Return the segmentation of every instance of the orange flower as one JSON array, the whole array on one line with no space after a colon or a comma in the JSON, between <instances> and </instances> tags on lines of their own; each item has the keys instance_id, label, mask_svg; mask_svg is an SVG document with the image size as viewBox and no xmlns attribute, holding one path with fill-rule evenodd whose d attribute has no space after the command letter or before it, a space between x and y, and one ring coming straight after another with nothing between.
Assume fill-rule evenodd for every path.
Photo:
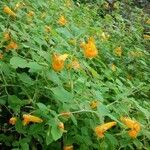
<instances>
[{"instance_id":1,"label":"orange flower","mask_svg":"<svg viewBox=\"0 0 150 150\"><path fill-rule=\"evenodd\" d=\"M127 127L131 129L128 133L131 138L136 138L138 133L141 129L141 128L140 124L136 121L132 120L129 118L125 117L121 117L120 119Z\"/></svg>"},{"instance_id":2,"label":"orange flower","mask_svg":"<svg viewBox=\"0 0 150 150\"><path fill-rule=\"evenodd\" d=\"M121 57L122 53L122 48L121 47L117 47L116 49L115 47L114 53L115 55Z\"/></svg>"},{"instance_id":3,"label":"orange flower","mask_svg":"<svg viewBox=\"0 0 150 150\"><path fill-rule=\"evenodd\" d=\"M44 121L40 118L32 115L26 114L24 114L23 117L23 124L26 125L30 123L30 122L37 123L42 123Z\"/></svg>"},{"instance_id":4,"label":"orange flower","mask_svg":"<svg viewBox=\"0 0 150 150\"><path fill-rule=\"evenodd\" d=\"M59 114L61 114L61 115L65 116L68 115L66 116L71 115L71 112L63 112Z\"/></svg>"},{"instance_id":5,"label":"orange flower","mask_svg":"<svg viewBox=\"0 0 150 150\"><path fill-rule=\"evenodd\" d=\"M75 59L71 62L72 63L67 66L68 68L72 68L72 69L76 70L80 69L80 65L78 60L76 59Z\"/></svg>"},{"instance_id":6,"label":"orange flower","mask_svg":"<svg viewBox=\"0 0 150 150\"><path fill-rule=\"evenodd\" d=\"M109 39L110 35L104 32L102 32L101 37L102 41L107 41Z\"/></svg>"},{"instance_id":7,"label":"orange flower","mask_svg":"<svg viewBox=\"0 0 150 150\"><path fill-rule=\"evenodd\" d=\"M32 11L30 11L27 15L27 16L32 17L34 16L34 12Z\"/></svg>"},{"instance_id":8,"label":"orange flower","mask_svg":"<svg viewBox=\"0 0 150 150\"><path fill-rule=\"evenodd\" d=\"M94 100L90 103L90 107L93 109L97 108L97 107L99 103L99 101L95 100Z\"/></svg>"},{"instance_id":9,"label":"orange flower","mask_svg":"<svg viewBox=\"0 0 150 150\"><path fill-rule=\"evenodd\" d=\"M9 15L15 17L16 17L16 15L8 6L4 6L3 11L4 12Z\"/></svg>"},{"instance_id":10,"label":"orange flower","mask_svg":"<svg viewBox=\"0 0 150 150\"><path fill-rule=\"evenodd\" d=\"M58 127L59 128L63 130L64 132L64 123L63 122L59 122Z\"/></svg>"},{"instance_id":11,"label":"orange flower","mask_svg":"<svg viewBox=\"0 0 150 150\"><path fill-rule=\"evenodd\" d=\"M146 22L146 24L150 25L150 20L149 18Z\"/></svg>"},{"instance_id":12,"label":"orange flower","mask_svg":"<svg viewBox=\"0 0 150 150\"><path fill-rule=\"evenodd\" d=\"M10 34L9 32L4 32L4 39L8 41L9 40L11 39Z\"/></svg>"},{"instance_id":13,"label":"orange flower","mask_svg":"<svg viewBox=\"0 0 150 150\"><path fill-rule=\"evenodd\" d=\"M46 25L45 28L45 32L49 33L50 31L51 33L51 27L50 27Z\"/></svg>"},{"instance_id":14,"label":"orange flower","mask_svg":"<svg viewBox=\"0 0 150 150\"><path fill-rule=\"evenodd\" d=\"M150 35L144 34L143 37L144 39L149 40L150 39Z\"/></svg>"},{"instance_id":15,"label":"orange flower","mask_svg":"<svg viewBox=\"0 0 150 150\"><path fill-rule=\"evenodd\" d=\"M111 64L111 69L114 73L116 70L116 65L115 64Z\"/></svg>"},{"instance_id":16,"label":"orange flower","mask_svg":"<svg viewBox=\"0 0 150 150\"><path fill-rule=\"evenodd\" d=\"M0 53L0 60L3 59L3 55L4 54Z\"/></svg>"},{"instance_id":17,"label":"orange flower","mask_svg":"<svg viewBox=\"0 0 150 150\"><path fill-rule=\"evenodd\" d=\"M52 61L52 66L55 71L61 71L64 67L64 63L68 56L68 54L58 55L60 54L53 54Z\"/></svg>"},{"instance_id":18,"label":"orange flower","mask_svg":"<svg viewBox=\"0 0 150 150\"><path fill-rule=\"evenodd\" d=\"M97 56L98 55L98 51L96 47L94 38L92 37L91 36L88 40L88 42L86 44L82 43L81 44L81 48L85 49L84 50L84 53L85 57L89 58L93 58Z\"/></svg>"},{"instance_id":19,"label":"orange flower","mask_svg":"<svg viewBox=\"0 0 150 150\"><path fill-rule=\"evenodd\" d=\"M17 118L16 117L12 117L11 119L10 117L9 124L14 125L16 124Z\"/></svg>"},{"instance_id":20,"label":"orange flower","mask_svg":"<svg viewBox=\"0 0 150 150\"><path fill-rule=\"evenodd\" d=\"M103 138L104 137L104 133L109 129L116 125L116 122L109 122L101 125L99 125L95 128L95 132L98 137Z\"/></svg>"},{"instance_id":21,"label":"orange flower","mask_svg":"<svg viewBox=\"0 0 150 150\"><path fill-rule=\"evenodd\" d=\"M70 146L66 146L62 149L65 150L73 150L73 145L68 145Z\"/></svg>"},{"instance_id":22,"label":"orange flower","mask_svg":"<svg viewBox=\"0 0 150 150\"><path fill-rule=\"evenodd\" d=\"M64 16L60 16L60 17L58 21L59 24L63 26L67 24L67 21Z\"/></svg>"},{"instance_id":23,"label":"orange flower","mask_svg":"<svg viewBox=\"0 0 150 150\"><path fill-rule=\"evenodd\" d=\"M13 41L12 41L6 46L6 50L13 49L17 49L18 47L17 43L16 43Z\"/></svg>"}]
</instances>

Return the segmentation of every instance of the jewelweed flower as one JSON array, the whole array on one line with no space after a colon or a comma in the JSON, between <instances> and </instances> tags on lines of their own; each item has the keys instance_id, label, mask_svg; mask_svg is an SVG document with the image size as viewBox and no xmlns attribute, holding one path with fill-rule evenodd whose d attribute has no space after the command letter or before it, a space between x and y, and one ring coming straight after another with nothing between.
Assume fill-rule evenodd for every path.
<instances>
[{"instance_id":1,"label":"jewelweed flower","mask_svg":"<svg viewBox=\"0 0 150 150\"><path fill-rule=\"evenodd\" d=\"M99 101L95 100L94 100L90 103L90 107L93 109L97 108L97 107L99 103Z\"/></svg>"},{"instance_id":2,"label":"jewelweed flower","mask_svg":"<svg viewBox=\"0 0 150 150\"><path fill-rule=\"evenodd\" d=\"M92 37L89 38L87 43L81 43L81 49L82 47L84 49L84 53L85 57L89 58L93 58L97 56L98 55L98 51L96 47L94 38Z\"/></svg>"},{"instance_id":3,"label":"jewelweed flower","mask_svg":"<svg viewBox=\"0 0 150 150\"><path fill-rule=\"evenodd\" d=\"M59 20L58 21L58 22L60 25L65 26L67 23L67 21L65 17L64 16L60 16Z\"/></svg>"},{"instance_id":4,"label":"jewelweed flower","mask_svg":"<svg viewBox=\"0 0 150 150\"><path fill-rule=\"evenodd\" d=\"M101 37L102 41L107 41L109 39L110 35L104 32L102 32Z\"/></svg>"},{"instance_id":5,"label":"jewelweed flower","mask_svg":"<svg viewBox=\"0 0 150 150\"><path fill-rule=\"evenodd\" d=\"M3 55L4 54L0 53L0 60L3 59Z\"/></svg>"},{"instance_id":6,"label":"jewelweed flower","mask_svg":"<svg viewBox=\"0 0 150 150\"><path fill-rule=\"evenodd\" d=\"M149 18L146 22L146 24L150 25L150 20Z\"/></svg>"},{"instance_id":7,"label":"jewelweed flower","mask_svg":"<svg viewBox=\"0 0 150 150\"><path fill-rule=\"evenodd\" d=\"M116 49L115 47L114 53L115 55L121 57L122 53L122 48L121 47L117 47Z\"/></svg>"},{"instance_id":8,"label":"jewelweed flower","mask_svg":"<svg viewBox=\"0 0 150 150\"><path fill-rule=\"evenodd\" d=\"M51 33L51 27L46 25L45 28L45 32L49 33L50 31Z\"/></svg>"},{"instance_id":9,"label":"jewelweed flower","mask_svg":"<svg viewBox=\"0 0 150 150\"><path fill-rule=\"evenodd\" d=\"M26 114L24 114L23 117L23 124L26 125L30 123L30 122L35 123L42 123L44 121L40 118L32 115Z\"/></svg>"},{"instance_id":10,"label":"jewelweed flower","mask_svg":"<svg viewBox=\"0 0 150 150\"><path fill-rule=\"evenodd\" d=\"M33 17L35 13L32 11L31 11L27 14L28 15L26 16Z\"/></svg>"},{"instance_id":11,"label":"jewelweed flower","mask_svg":"<svg viewBox=\"0 0 150 150\"><path fill-rule=\"evenodd\" d=\"M73 145L68 145L70 146L66 146L62 149L65 150L73 150Z\"/></svg>"},{"instance_id":12,"label":"jewelweed flower","mask_svg":"<svg viewBox=\"0 0 150 150\"><path fill-rule=\"evenodd\" d=\"M16 124L17 118L15 117L13 117L9 119L9 124L14 125Z\"/></svg>"},{"instance_id":13,"label":"jewelweed flower","mask_svg":"<svg viewBox=\"0 0 150 150\"><path fill-rule=\"evenodd\" d=\"M69 118L71 116L71 112L61 112L60 115L64 117Z\"/></svg>"},{"instance_id":14,"label":"jewelweed flower","mask_svg":"<svg viewBox=\"0 0 150 150\"><path fill-rule=\"evenodd\" d=\"M59 122L58 127L60 129L63 131L64 131L64 123L63 122Z\"/></svg>"},{"instance_id":15,"label":"jewelweed flower","mask_svg":"<svg viewBox=\"0 0 150 150\"><path fill-rule=\"evenodd\" d=\"M141 129L141 128L140 124L136 121L126 117L121 117L120 119L127 127L131 129L128 133L131 138L136 138L138 134Z\"/></svg>"},{"instance_id":16,"label":"jewelweed flower","mask_svg":"<svg viewBox=\"0 0 150 150\"><path fill-rule=\"evenodd\" d=\"M52 66L55 71L61 71L64 67L64 63L68 56L68 54L58 55L60 54L53 54L52 59Z\"/></svg>"},{"instance_id":17,"label":"jewelweed flower","mask_svg":"<svg viewBox=\"0 0 150 150\"><path fill-rule=\"evenodd\" d=\"M16 17L16 15L8 6L4 6L3 11L5 13L11 16Z\"/></svg>"},{"instance_id":18,"label":"jewelweed flower","mask_svg":"<svg viewBox=\"0 0 150 150\"><path fill-rule=\"evenodd\" d=\"M150 35L144 34L143 37L144 39L149 40L150 39Z\"/></svg>"},{"instance_id":19,"label":"jewelweed flower","mask_svg":"<svg viewBox=\"0 0 150 150\"><path fill-rule=\"evenodd\" d=\"M4 36L3 34L5 40L7 41L11 39L10 34L9 32L4 32Z\"/></svg>"},{"instance_id":20,"label":"jewelweed flower","mask_svg":"<svg viewBox=\"0 0 150 150\"><path fill-rule=\"evenodd\" d=\"M115 64L111 64L111 69L114 73L116 70L116 65Z\"/></svg>"},{"instance_id":21,"label":"jewelweed flower","mask_svg":"<svg viewBox=\"0 0 150 150\"><path fill-rule=\"evenodd\" d=\"M71 68L75 70L76 70L80 69L80 64L78 60L76 59L75 59L71 62L72 63L67 66L69 69Z\"/></svg>"},{"instance_id":22,"label":"jewelweed flower","mask_svg":"<svg viewBox=\"0 0 150 150\"><path fill-rule=\"evenodd\" d=\"M13 49L17 49L18 47L17 43L16 43L13 41L12 41L6 46L6 50Z\"/></svg>"},{"instance_id":23,"label":"jewelweed flower","mask_svg":"<svg viewBox=\"0 0 150 150\"><path fill-rule=\"evenodd\" d=\"M109 129L116 125L116 122L110 122L100 125L99 125L95 128L95 132L96 134L99 138L103 138L104 137L104 133Z\"/></svg>"}]
</instances>

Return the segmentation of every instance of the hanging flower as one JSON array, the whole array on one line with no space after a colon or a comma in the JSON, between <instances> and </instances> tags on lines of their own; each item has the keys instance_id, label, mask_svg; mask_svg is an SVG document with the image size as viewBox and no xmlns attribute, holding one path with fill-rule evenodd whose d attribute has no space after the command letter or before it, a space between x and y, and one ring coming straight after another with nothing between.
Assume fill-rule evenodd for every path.
<instances>
[{"instance_id":1,"label":"hanging flower","mask_svg":"<svg viewBox=\"0 0 150 150\"><path fill-rule=\"evenodd\" d=\"M60 129L63 131L64 131L64 123L63 122L59 122L58 127Z\"/></svg>"},{"instance_id":2,"label":"hanging flower","mask_svg":"<svg viewBox=\"0 0 150 150\"><path fill-rule=\"evenodd\" d=\"M90 107L93 109L97 108L97 107L99 103L99 101L98 100L94 100L90 103Z\"/></svg>"},{"instance_id":3,"label":"hanging flower","mask_svg":"<svg viewBox=\"0 0 150 150\"><path fill-rule=\"evenodd\" d=\"M68 145L70 146L66 146L62 149L65 150L73 150L73 145Z\"/></svg>"},{"instance_id":4,"label":"hanging flower","mask_svg":"<svg viewBox=\"0 0 150 150\"><path fill-rule=\"evenodd\" d=\"M116 70L116 65L115 64L111 64L111 69L114 73Z\"/></svg>"},{"instance_id":5,"label":"hanging flower","mask_svg":"<svg viewBox=\"0 0 150 150\"><path fill-rule=\"evenodd\" d=\"M16 43L13 41L12 41L6 46L6 50L13 49L18 49L18 47L17 43Z\"/></svg>"},{"instance_id":6,"label":"hanging flower","mask_svg":"<svg viewBox=\"0 0 150 150\"><path fill-rule=\"evenodd\" d=\"M95 132L98 137L103 138L104 137L104 133L109 129L116 125L116 122L109 122L101 125L99 125L95 128Z\"/></svg>"},{"instance_id":7,"label":"hanging flower","mask_svg":"<svg viewBox=\"0 0 150 150\"><path fill-rule=\"evenodd\" d=\"M150 20L149 18L146 22L146 24L150 25Z\"/></svg>"},{"instance_id":8,"label":"hanging flower","mask_svg":"<svg viewBox=\"0 0 150 150\"><path fill-rule=\"evenodd\" d=\"M24 5L25 7L25 3L21 2L18 2L15 6L14 10L16 11L17 10L23 7Z\"/></svg>"},{"instance_id":9,"label":"hanging flower","mask_svg":"<svg viewBox=\"0 0 150 150\"><path fill-rule=\"evenodd\" d=\"M114 53L115 55L121 57L122 53L122 48L121 47L117 47L116 49L115 47Z\"/></svg>"},{"instance_id":10,"label":"hanging flower","mask_svg":"<svg viewBox=\"0 0 150 150\"><path fill-rule=\"evenodd\" d=\"M4 6L3 11L5 13L11 16L16 17L16 15L8 6Z\"/></svg>"},{"instance_id":11,"label":"hanging flower","mask_svg":"<svg viewBox=\"0 0 150 150\"><path fill-rule=\"evenodd\" d=\"M26 114L24 114L23 117L23 124L26 125L30 123L30 122L35 123L42 123L44 121L40 118L32 115Z\"/></svg>"},{"instance_id":12,"label":"hanging flower","mask_svg":"<svg viewBox=\"0 0 150 150\"><path fill-rule=\"evenodd\" d=\"M7 41L11 39L10 34L9 32L4 32L4 36L3 34L5 40Z\"/></svg>"},{"instance_id":13,"label":"hanging flower","mask_svg":"<svg viewBox=\"0 0 150 150\"><path fill-rule=\"evenodd\" d=\"M58 22L60 25L65 26L67 23L67 21L65 17L64 16L60 16L59 20L58 21Z\"/></svg>"},{"instance_id":14,"label":"hanging flower","mask_svg":"<svg viewBox=\"0 0 150 150\"><path fill-rule=\"evenodd\" d=\"M29 17L33 17L35 13L32 11L28 11L30 12L26 15Z\"/></svg>"},{"instance_id":15,"label":"hanging flower","mask_svg":"<svg viewBox=\"0 0 150 150\"><path fill-rule=\"evenodd\" d=\"M14 125L16 124L17 118L15 117L13 117L9 119L9 124Z\"/></svg>"},{"instance_id":16,"label":"hanging flower","mask_svg":"<svg viewBox=\"0 0 150 150\"><path fill-rule=\"evenodd\" d=\"M58 55L60 54L53 54L52 61L52 66L55 71L61 71L64 67L64 63L68 56L68 54Z\"/></svg>"},{"instance_id":17,"label":"hanging flower","mask_svg":"<svg viewBox=\"0 0 150 150\"><path fill-rule=\"evenodd\" d=\"M102 41L107 41L109 39L110 35L104 32L102 32L101 37Z\"/></svg>"},{"instance_id":18,"label":"hanging flower","mask_svg":"<svg viewBox=\"0 0 150 150\"><path fill-rule=\"evenodd\" d=\"M70 118L71 114L71 112L61 112L60 115L67 118Z\"/></svg>"},{"instance_id":19,"label":"hanging flower","mask_svg":"<svg viewBox=\"0 0 150 150\"><path fill-rule=\"evenodd\" d=\"M138 134L141 129L141 127L139 123L138 122L126 117L121 117L121 119L120 119L127 127L131 129L128 133L131 138L136 138Z\"/></svg>"},{"instance_id":20,"label":"hanging flower","mask_svg":"<svg viewBox=\"0 0 150 150\"><path fill-rule=\"evenodd\" d=\"M75 59L71 62L72 63L67 66L70 70L71 68L75 70L79 70L80 68L80 64L78 60L76 59Z\"/></svg>"},{"instance_id":21,"label":"hanging flower","mask_svg":"<svg viewBox=\"0 0 150 150\"><path fill-rule=\"evenodd\" d=\"M98 51L96 47L94 38L92 37L91 37L87 40L89 41L85 44L86 43L81 43L80 47L81 45L81 49L82 47L84 49L84 53L85 57L89 58L93 58L97 56L98 55Z\"/></svg>"},{"instance_id":22,"label":"hanging flower","mask_svg":"<svg viewBox=\"0 0 150 150\"><path fill-rule=\"evenodd\" d=\"M150 35L144 34L143 37L144 39L149 40L150 39Z\"/></svg>"},{"instance_id":23,"label":"hanging flower","mask_svg":"<svg viewBox=\"0 0 150 150\"><path fill-rule=\"evenodd\" d=\"M51 33L51 27L46 25L45 28L45 32L49 33L50 31Z\"/></svg>"},{"instance_id":24,"label":"hanging flower","mask_svg":"<svg viewBox=\"0 0 150 150\"><path fill-rule=\"evenodd\" d=\"M3 58L3 54L1 52L0 54L0 60L4 59Z\"/></svg>"}]
</instances>

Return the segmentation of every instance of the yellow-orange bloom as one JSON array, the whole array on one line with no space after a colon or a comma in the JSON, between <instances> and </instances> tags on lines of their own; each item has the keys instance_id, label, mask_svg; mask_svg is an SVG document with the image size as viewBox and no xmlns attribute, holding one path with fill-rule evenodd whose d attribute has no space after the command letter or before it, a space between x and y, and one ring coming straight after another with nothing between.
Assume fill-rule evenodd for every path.
<instances>
[{"instance_id":1,"label":"yellow-orange bloom","mask_svg":"<svg viewBox=\"0 0 150 150\"><path fill-rule=\"evenodd\" d=\"M96 47L94 38L92 37L91 37L87 40L89 41L85 44L86 43L81 43L81 48L85 49L84 50L84 53L85 57L89 58L93 58L97 56L98 55L98 51Z\"/></svg>"},{"instance_id":2,"label":"yellow-orange bloom","mask_svg":"<svg viewBox=\"0 0 150 150\"><path fill-rule=\"evenodd\" d=\"M59 122L58 127L59 128L64 131L64 123L63 122Z\"/></svg>"},{"instance_id":3,"label":"yellow-orange bloom","mask_svg":"<svg viewBox=\"0 0 150 150\"><path fill-rule=\"evenodd\" d=\"M146 24L150 25L150 20L149 18L146 22Z\"/></svg>"},{"instance_id":4,"label":"yellow-orange bloom","mask_svg":"<svg viewBox=\"0 0 150 150\"><path fill-rule=\"evenodd\" d=\"M0 53L0 60L3 59L3 55L4 54Z\"/></svg>"},{"instance_id":5,"label":"yellow-orange bloom","mask_svg":"<svg viewBox=\"0 0 150 150\"><path fill-rule=\"evenodd\" d=\"M104 32L102 32L101 37L102 41L107 41L109 39L110 35Z\"/></svg>"},{"instance_id":6,"label":"yellow-orange bloom","mask_svg":"<svg viewBox=\"0 0 150 150\"><path fill-rule=\"evenodd\" d=\"M51 27L46 25L45 28L45 32L49 33L50 31L51 33Z\"/></svg>"},{"instance_id":7,"label":"yellow-orange bloom","mask_svg":"<svg viewBox=\"0 0 150 150\"><path fill-rule=\"evenodd\" d=\"M59 20L58 21L59 24L63 26L67 24L67 20L66 19L64 16L60 16Z\"/></svg>"},{"instance_id":8,"label":"yellow-orange bloom","mask_svg":"<svg viewBox=\"0 0 150 150\"><path fill-rule=\"evenodd\" d=\"M143 37L144 39L149 40L150 39L150 35L144 34Z\"/></svg>"},{"instance_id":9,"label":"yellow-orange bloom","mask_svg":"<svg viewBox=\"0 0 150 150\"><path fill-rule=\"evenodd\" d=\"M65 150L73 150L73 145L68 145L70 146L66 146L62 149Z\"/></svg>"},{"instance_id":10,"label":"yellow-orange bloom","mask_svg":"<svg viewBox=\"0 0 150 150\"><path fill-rule=\"evenodd\" d=\"M26 16L33 17L35 13L32 11L31 11L27 14L28 15Z\"/></svg>"},{"instance_id":11,"label":"yellow-orange bloom","mask_svg":"<svg viewBox=\"0 0 150 150\"><path fill-rule=\"evenodd\" d=\"M115 47L114 53L115 55L121 57L122 53L122 48L121 47L117 47L116 49Z\"/></svg>"},{"instance_id":12,"label":"yellow-orange bloom","mask_svg":"<svg viewBox=\"0 0 150 150\"><path fill-rule=\"evenodd\" d=\"M8 41L9 40L11 39L10 34L9 32L4 32L4 39Z\"/></svg>"},{"instance_id":13,"label":"yellow-orange bloom","mask_svg":"<svg viewBox=\"0 0 150 150\"><path fill-rule=\"evenodd\" d=\"M30 122L37 123L42 123L44 121L40 118L32 115L26 114L24 114L23 117L23 124L26 125L30 123Z\"/></svg>"},{"instance_id":14,"label":"yellow-orange bloom","mask_svg":"<svg viewBox=\"0 0 150 150\"><path fill-rule=\"evenodd\" d=\"M115 64L111 64L111 69L114 73L116 70L116 65Z\"/></svg>"},{"instance_id":15,"label":"yellow-orange bloom","mask_svg":"<svg viewBox=\"0 0 150 150\"><path fill-rule=\"evenodd\" d=\"M16 43L13 41L12 41L6 46L6 50L13 49L17 49L18 47L17 43Z\"/></svg>"},{"instance_id":16,"label":"yellow-orange bloom","mask_svg":"<svg viewBox=\"0 0 150 150\"><path fill-rule=\"evenodd\" d=\"M120 119L127 127L131 129L128 133L131 138L136 138L138 134L141 129L141 127L139 123L138 122L126 117L121 117Z\"/></svg>"},{"instance_id":17,"label":"yellow-orange bloom","mask_svg":"<svg viewBox=\"0 0 150 150\"><path fill-rule=\"evenodd\" d=\"M76 59L75 59L71 62L72 63L67 66L69 69L71 68L75 70L76 70L80 69L80 64L78 60Z\"/></svg>"},{"instance_id":18,"label":"yellow-orange bloom","mask_svg":"<svg viewBox=\"0 0 150 150\"><path fill-rule=\"evenodd\" d=\"M17 118L15 117L13 117L9 119L9 124L14 125L16 124Z\"/></svg>"},{"instance_id":19,"label":"yellow-orange bloom","mask_svg":"<svg viewBox=\"0 0 150 150\"><path fill-rule=\"evenodd\" d=\"M53 54L52 61L52 66L55 71L61 71L64 67L64 63L68 56L68 54L58 55L60 54Z\"/></svg>"},{"instance_id":20,"label":"yellow-orange bloom","mask_svg":"<svg viewBox=\"0 0 150 150\"><path fill-rule=\"evenodd\" d=\"M94 100L90 103L90 107L93 109L97 108L97 107L99 103L99 101L95 100Z\"/></svg>"},{"instance_id":21,"label":"yellow-orange bloom","mask_svg":"<svg viewBox=\"0 0 150 150\"><path fill-rule=\"evenodd\" d=\"M98 137L103 138L104 137L104 133L109 129L116 125L116 122L109 122L101 125L99 125L95 128L95 132Z\"/></svg>"},{"instance_id":22,"label":"yellow-orange bloom","mask_svg":"<svg viewBox=\"0 0 150 150\"><path fill-rule=\"evenodd\" d=\"M4 12L9 15L15 17L16 15L8 6L4 6L3 11Z\"/></svg>"},{"instance_id":23,"label":"yellow-orange bloom","mask_svg":"<svg viewBox=\"0 0 150 150\"><path fill-rule=\"evenodd\" d=\"M62 116L68 118L71 116L71 112L63 112L59 114Z\"/></svg>"}]
</instances>

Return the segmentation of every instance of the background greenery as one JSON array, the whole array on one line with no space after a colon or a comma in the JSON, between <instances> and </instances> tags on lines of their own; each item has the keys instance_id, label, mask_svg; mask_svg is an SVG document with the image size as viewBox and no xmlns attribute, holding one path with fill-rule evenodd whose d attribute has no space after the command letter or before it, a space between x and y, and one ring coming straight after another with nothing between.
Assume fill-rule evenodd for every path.
<instances>
[{"instance_id":1,"label":"background greenery","mask_svg":"<svg viewBox=\"0 0 150 150\"><path fill-rule=\"evenodd\" d=\"M52 149L61 149L65 145L73 145L75 150L99 150L132 149L146 150L150 149L150 69L149 52L150 40L142 38L144 34L149 34L150 26L145 23L149 18L147 5L142 5L132 0L118 1L110 4L103 0L88 1L84 0L79 1L63 0L23 0L15 0L11 1L3 0L0 3L0 52L4 57L0 61L0 147L4 150L9 149L16 150L41 149L45 150ZM64 68L61 72L55 72L52 68L52 55L54 52L70 54L65 65L69 64L74 58L78 59L81 69L77 70ZM132 140L128 135L126 129L118 119L122 116L127 116L140 122L142 129L137 138ZM80 47L80 43L87 40L90 36L94 37L99 54L95 59L88 59L84 57L83 51ZM93 129L98 125L113 120L117 122L117 126L105 133L105 138L99 139L96 137ZM43 123L39 124L30 124L26 126L22 126L22 114L31 113L43 119ZM17 43L19 49L6 51L6 47L10 42L4 38L4 32L9 32L12 40ZM12 17L3 12L3 6L8 5L17 15L17 17ZM57 21L61 15L64 15L68 22L65 26L60 26ZM123 53L121 57L115 56L113 50L121 45ZM66 133L63 133L57 126L59 121L64 122ZM13 116L17 116L17 121L15 126L9 125L9 119ZM95 109L90 108L90 103L96 99L99 103ZM61 116L60 112L73 112L70 117ZM111 36L105 41L102 36L103 31ZM21 2L21 7L15 9L17 2ZM117 67L114 72L111 67L112 63ZM45 29L45 26L49 26L51 31L47 32ZM31 11L35 12L33 16L26 15ZM131 55L132 51L139 55ZM149 2L145 0L144 4Z\"/></svg>"}]
</instances>

